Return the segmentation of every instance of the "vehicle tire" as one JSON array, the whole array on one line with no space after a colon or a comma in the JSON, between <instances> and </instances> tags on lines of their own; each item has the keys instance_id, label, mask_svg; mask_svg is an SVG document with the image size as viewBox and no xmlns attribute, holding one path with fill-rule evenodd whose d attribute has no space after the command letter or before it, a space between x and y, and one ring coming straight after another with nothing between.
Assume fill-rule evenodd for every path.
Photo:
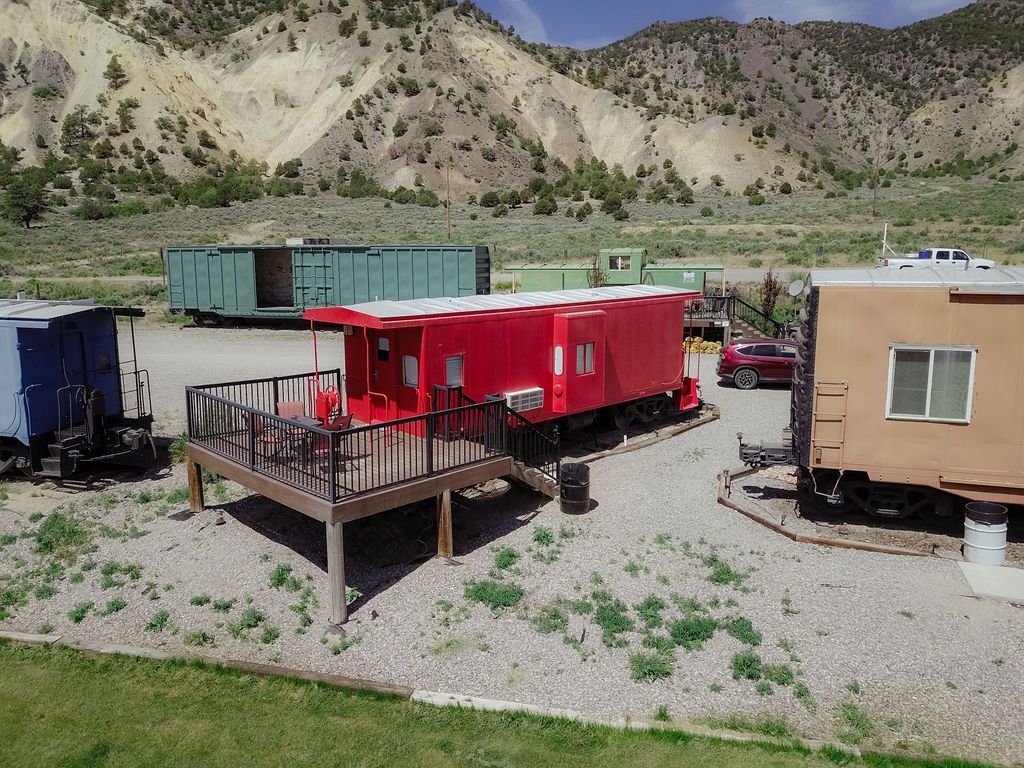
<instances>
[{"instance_id":1,"label":"vehicle tire","mask_svg":"<svg viewBox=\"0 0 1024 768\"><path fill-rule=\"evenodd\" d=\"M751 390L757 388L759 381L759 376L756 370L749 368L741 368L734 373L733 381L736 387L742 390Z\"/></svg>"},{"instance_id":2,"label":"vehicle tire","mask_svg":"<svg viewBox=\"0 0 1024 768\"><path fill-rule=\"evenodd\" d=\"M986 270L990 268L987 266L980 266L982 267L978 267L978 269L982 270Z\"/></svg>"}]
</instances>

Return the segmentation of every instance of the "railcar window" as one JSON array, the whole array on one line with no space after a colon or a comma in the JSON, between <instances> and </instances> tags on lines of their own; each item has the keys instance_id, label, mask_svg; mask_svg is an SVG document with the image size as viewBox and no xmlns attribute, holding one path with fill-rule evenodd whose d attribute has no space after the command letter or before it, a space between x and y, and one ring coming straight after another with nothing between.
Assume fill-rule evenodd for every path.
<instances>
[{"instance_id":1,"label":"railcar window","mask_svg":"<svg viewBox=\"0 0 1024 768\"><path fill-rule=\"evenodd\" d=\"M390 343L388 338L382 338L384 337L378 339L377 346L377 359L381 362L389 362Z\"/></svg>"},{"instance_id":2,"label":"railcar window","mask_svg":"<svg viewBox=\"0 0 1024 768\"><path fill-rule=\"evenodd\" d=\"M403 378L403 385L411 387L418 387L418 360L415 356L409 355L402 356Z\"/></svg>"},{"instance_id":3,"label":"railcar window","mask_svg":"<svg viewBox=\"0 0 1024 768\"><path fill-rule=\"evenodd\" d=\"M576 372L578 375L582 374L593 373L594 369L594 358L595 346L594 342L584 343L576 346Z\"/></svg>"},{"instance_id":4,"label":"railcar window","mask_svg":"<svg viewBox=\"0 0 1024 768\"><path fill-rule=\"evenodd\" d=\"M890 350L889 394L886 414L888 418L962 422L969 422L973 385L974 363L977 348L969 347L894 346Z\"/></svg>"},{"instance_id":5,"label":"railcar window","mask_svg":"<svg viewBox=\"0 0 1024 768\"><path fill-rule=\"evenodd\" d=\"M564 353L562 345L556 345L554 349L554 374L558 376L562 376L564 369Z\"/></svg>"}]
</instances>

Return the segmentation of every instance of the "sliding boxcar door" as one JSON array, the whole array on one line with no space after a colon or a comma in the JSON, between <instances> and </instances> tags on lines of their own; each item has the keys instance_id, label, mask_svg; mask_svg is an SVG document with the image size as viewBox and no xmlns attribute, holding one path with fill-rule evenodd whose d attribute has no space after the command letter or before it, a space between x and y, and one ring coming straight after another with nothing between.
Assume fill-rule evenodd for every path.
<instances>
[{"instance_id":1,"label":"sliding boxcar door","mask_svg":"<svg viewBox=\"0 0 1024 768\"><path fill-rule=\"evenodd\" d=\"M293 252L292 259L294 287L294 306L298 308L335 306L335 253L329 249L296 247Z\"/></svg>"}]
</instances>

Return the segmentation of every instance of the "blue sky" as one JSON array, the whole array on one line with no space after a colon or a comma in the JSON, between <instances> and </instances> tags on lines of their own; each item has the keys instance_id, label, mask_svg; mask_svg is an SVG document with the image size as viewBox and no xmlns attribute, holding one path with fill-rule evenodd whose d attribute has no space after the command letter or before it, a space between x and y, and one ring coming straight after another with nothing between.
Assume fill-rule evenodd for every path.
<instances>
[{"instance_id":1,"label":"blue sky","mask_svg":"<svg viewBox=\"0 0 1024 768\"><path fill-rule=\"evenodd\" d=\"M712 3L695 0L476 0L478 5L503 23L512 25L526 41L568 45L580 48L598 47L622 38L658 20L680 21L709 16L720 16L744 22L760 16L767 16L792 23L808 20L858 21L884 27L892 27L935 16L968 4L965 0L903 0L896 2L885 0L722 0Z\"/></svg>"}]
</instances>

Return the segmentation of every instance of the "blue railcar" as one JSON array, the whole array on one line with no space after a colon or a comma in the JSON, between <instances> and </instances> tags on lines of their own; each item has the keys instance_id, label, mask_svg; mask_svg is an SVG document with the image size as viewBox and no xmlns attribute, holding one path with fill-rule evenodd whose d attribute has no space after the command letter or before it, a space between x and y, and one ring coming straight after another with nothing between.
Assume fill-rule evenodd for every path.
<instances>
[{"instance_id":1,"label":"blue railcar","mask_svg":"<svg viewBox=\"0 0 1024 768\"><path fill-rule=\"evenodd\" d=\"M118 343L117 316L141 317L140 309L114 308L83 302L59 302L14 299L0 301L0 474L18 469L29 475L60 478L74 474L85 462L112 461L152 447L148 375L135 364L134 329L131 325L130 359L123 359Z\"/></svg>"}]
</instances>

